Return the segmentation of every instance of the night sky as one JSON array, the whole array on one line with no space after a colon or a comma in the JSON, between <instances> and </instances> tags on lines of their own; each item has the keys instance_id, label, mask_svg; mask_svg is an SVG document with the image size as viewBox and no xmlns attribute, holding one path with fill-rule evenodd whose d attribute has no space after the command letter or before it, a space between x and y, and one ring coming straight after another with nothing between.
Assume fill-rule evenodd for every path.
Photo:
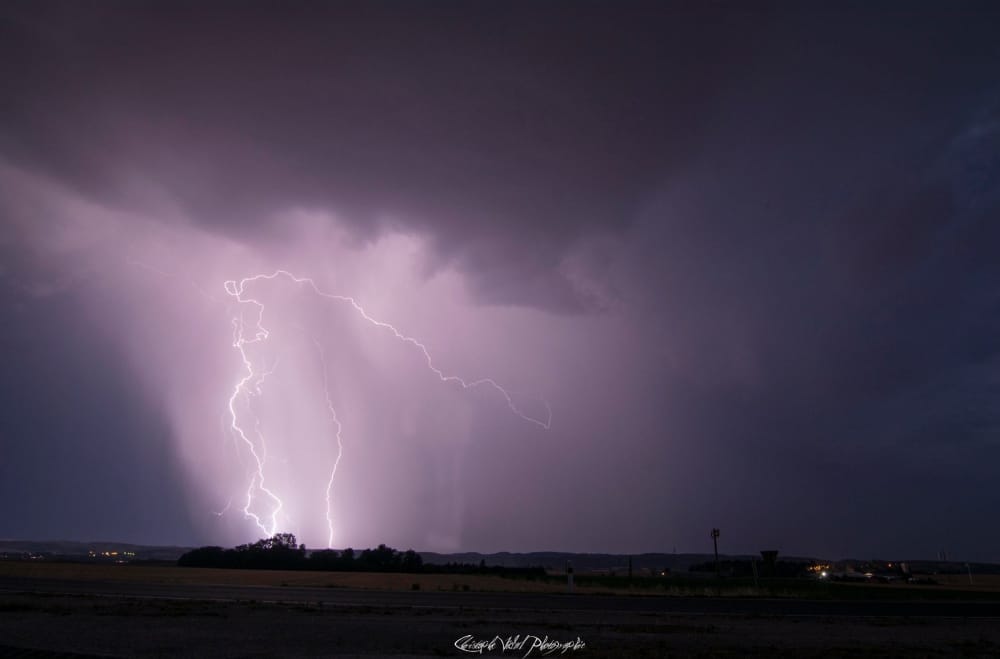
<instances>
[{"instance_id":1,"label":"night sky","mask_svg":"<svg viewBox=\"0 0 1000 659\"><path fill-rule=\"evenodd\" d=\"M707 552L716 526L724 554L774 548L797 555L1000 560L1000 91L1000 12L995 3L845 3L429 2L293 3L7 2L0 11L0 538L106 540L194 545L249 542L272 530L294 532L310 546L390 546L443 551Z\"/></svg>"}]
</instances>

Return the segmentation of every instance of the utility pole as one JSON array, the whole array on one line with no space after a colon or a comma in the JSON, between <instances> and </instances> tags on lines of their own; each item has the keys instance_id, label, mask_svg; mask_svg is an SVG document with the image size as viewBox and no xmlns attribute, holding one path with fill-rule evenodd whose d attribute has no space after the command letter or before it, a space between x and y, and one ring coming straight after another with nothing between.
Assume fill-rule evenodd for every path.
<instances>
[{"instance_id":1,"label":"utility pole","mask_svg":"<svg viewBox=\"0 0 1000 659\"><path fill-rule=\"evenodd\" d=\"M720 534L719 528L713 528L711 532L711 536L713 540L715 561L715 567L717 576L720 576L720 571L717 540Z\"/></svg>"}]
</instances>

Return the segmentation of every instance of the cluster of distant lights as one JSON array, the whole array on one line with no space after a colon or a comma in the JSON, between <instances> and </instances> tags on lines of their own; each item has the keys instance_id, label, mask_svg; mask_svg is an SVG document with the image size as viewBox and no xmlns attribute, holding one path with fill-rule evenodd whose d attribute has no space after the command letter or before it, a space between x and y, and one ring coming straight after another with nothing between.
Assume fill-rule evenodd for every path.
<instances>
[{"instance_id":1,"label":"cluster of distant lights","mask_svg":"<svg viewBox=\"0 0 1000 659\"><path fill-rule=\"evenodd\" d=\"M92 550L88 552L90 557L96 557L100 556L103 557L114 558L119 556L127 558L131 558L136 556L135 552L131 552L125 551L121 552L115 551L110 551L96 552Z\"/></svg>"},{"instance_id":2,"label":"cluster of distant lights","mask_svg":"<svg viewBox=\"0 0 1000 659\"><path fill-rule=\"evenodd\" d=\"M820 579L826 579L830 577L829 571L832 566L829 564L813 564L806 569ZM858 574L869 580L875 578L875 573L871 571L866 571ZM890 569L894 568L895 563L891 562L886 563L886 567ZM905 564L900 563L900 568L905 568Z\"/></svg>"},{"instance_id":3,"label":"cluster of distant lights","mask_svg":"<svg viewBox=\"0 0 1000 659\"><path fill-rule=\"evenodd\" d=\"M136 557L136 553L128 551L98 551L90 550L88 553L89 557L93 559L107 559L107 560L117 564L125 564Z\"/></svg>"}]
</instances>

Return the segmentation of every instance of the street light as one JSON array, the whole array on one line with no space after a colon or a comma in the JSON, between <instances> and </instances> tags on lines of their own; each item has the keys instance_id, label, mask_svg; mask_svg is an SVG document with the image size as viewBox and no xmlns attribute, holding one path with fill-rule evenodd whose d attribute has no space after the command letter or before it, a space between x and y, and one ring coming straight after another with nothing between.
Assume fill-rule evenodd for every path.
<instances>
[{"instance_id":1,"label":"street light","mask_svg":"<svg viewBox=\"0 0 1000 659\"><path fill-rule=\"evenodd\" d=\"M711 536L713 540L715 560L716 573L718 577L720 573L718 551L717 540L720 534L719 528L713 528L711 532Z\"/></svg>"}]
</instances>

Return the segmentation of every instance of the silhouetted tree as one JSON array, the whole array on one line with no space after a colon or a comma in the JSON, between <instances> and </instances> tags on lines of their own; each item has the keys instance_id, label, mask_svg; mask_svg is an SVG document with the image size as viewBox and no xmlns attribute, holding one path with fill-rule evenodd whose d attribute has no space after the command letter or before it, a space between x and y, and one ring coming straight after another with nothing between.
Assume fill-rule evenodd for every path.
<instances>
[{"instance_id":1,"label":"silhouetted tree","mask_svg":"<svg viewBox=\"0 0 1000 659\"><path fill-rule=\"evenodd\" d=\"M313 570L336 570L341 569L341 555L338 551L327 549L329 550L320 550L312 552L307 561L307 568Z\"/></svg>"},{"instance_id":2,"label":"silhouetted tree","mask_svg":"<svg viewBox=\"0 0 1000 659\"><path fill-rule=\"evenodd\" d=\"M402 571L407 572L418 572L422 571L423 565L422 557L412 549L409 549L402 555L401 566Z\"/></svg>"},{"instance_id":3,"label":"silhouetted tree","mask_svg":"<svg viewBox=\"0 0 1000 659\"><path fill-rule=\"evenodd\" d=\"M184 554L178 561L179 565L193 566L240 568L297 569L305 568L305 545L297 545L295 536L291 534L278 534L270 538L261 539L254 543L241 545L234 549L224 550L218 547L204 547Z\"/></svg>"},{"instance_id":4,"label":"silhouetted tree","mask_svg":"<svg viewBox=\"0 0 1000 659\"><path fill-rule=\"evenodd\" d=\"M178 559L178 565L184 567L223 567L226 559L225 555L225 551L222 547L214 546L205 546L191 551L184 554Z\"/></svg>"},{"instance_id":5,"label":"silhouetted tree","mask_svg":"<svg viewBox=\"0 0 1000 659\"><path fill-rule=\"evenodd\" d=\"M396 550L389 547L384 544L380 544L376 549L367 549L363 550L358 560L360 564L361 569L369 571L398 571L400 564L400 559L399 554Z\"/></svg>"},{"instance_id":6,"label":"silhouetted tree","mask_svg":"<svg viewBox=\"0 0 1000 659\"><path fill-rule=\"evenodd\" d=\"M375 549L366 549L358 553L350 547L339 552L331 549L313 551L307 559L305 546L297 543L293 534L278 534L251 544L244 544L232 549L210 546L198 548L182 555L178 561L180 566L255 569L298 569L427 573L483 573L510 576L545 576L544 568L507 568L500 566L487 566L482 559L478 565L472 564L449 563L445 565L425 565L420 554L411 549L401 552L382 543Z\"/></svg>"}]
</instances>

